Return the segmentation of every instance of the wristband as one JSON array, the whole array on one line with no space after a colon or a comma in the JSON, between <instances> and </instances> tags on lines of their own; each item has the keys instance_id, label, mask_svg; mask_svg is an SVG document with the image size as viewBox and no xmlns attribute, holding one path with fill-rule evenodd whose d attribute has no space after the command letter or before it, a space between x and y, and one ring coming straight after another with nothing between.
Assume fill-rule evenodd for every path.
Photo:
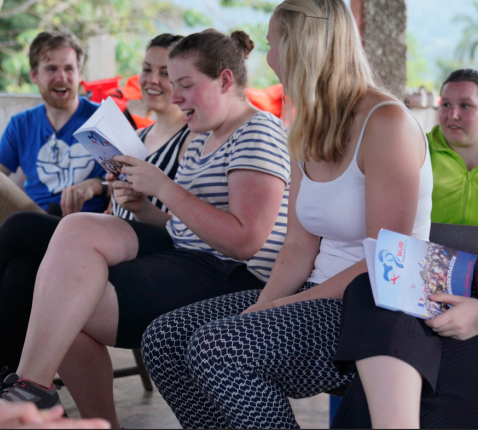
<instances>
[{"instance_id":1,"label":"wristband","mask_svg":"<svg viewBox=\"0 0 478 430\"><path fill-rule=\"evenodd\" d=\"M108 197L109 182L104 179L106 178L100 177L95 178L99 180L102 187L102 190L100 195L99 196L100 198L104 198Z\"/></svg>"}]
</instances>

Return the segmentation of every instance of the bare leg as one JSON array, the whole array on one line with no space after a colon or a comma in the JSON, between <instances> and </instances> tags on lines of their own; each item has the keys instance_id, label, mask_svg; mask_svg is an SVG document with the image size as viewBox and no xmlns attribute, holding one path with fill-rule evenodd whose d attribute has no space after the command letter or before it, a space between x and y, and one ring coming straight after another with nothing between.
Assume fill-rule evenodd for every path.
<instances>
[{"instance_id":1,"label":"bare leg","mask_svg":"<svg viewBox=\"0 0 478 430\"><path fill-rule=\"evenodd\" d=\"M63 219L56 230L40 268L37 277L32 311L24 348L18 371L19 376L45 386L50 385L66 354L80 332L84 329L96 310L105 293L108 282L108 267L133 259L137 256L139 244L133 229L124 221L113 217L94 214L73 214ZM116 313L116 320L112 320L110 314L104 321L107 326L105 332L111 334L117 328L118 318ZM95 339L104 344L108 344L108 339Z\"/></svg>"},{"instance_id":2,"label":"bare leg","mask_svg":"<svg viewBox=\"0 0 478 430\"><path fill-rule=\"evenodd\" d=\"M58 372L73 398L80 412L82 418L102 418L110 422L113 428L120 428L115 408L113 393L113 370L109 354L105 346L99 343L84 333L80 333L65 357Z\"/></svg>"},{"instance_id":3,"label":"bare leg","mask_svg":"<svg viewBox=\"0 0 478 430\"><path fill-rule=\"evenodd\" d=\"M366 396L372 421L372 428L394 429L401 428L419 428L420 419L420 404L422 384L422 378L418 371L404 361L388 356L377 356L357 361L357 367Z\"/></svg>"},{"instance_id":4,"label":"bare leg","mask_svg":"<svg viewBox=\"0 0 478 430\"><path fill-rule=\"evenodd\" d=\"M108 321L118 321L118 310L116 294L113 287L109 284L102 299L95 312L88 322L84 330L90 333L81 332L76 339L66 355L59 369L59 373L63 381L68 388L83 418L93 418L100 417L110 422L113 428L120 428L115 408L113 393L113 370L109 354L104 344L114 346L116 339L117 323L114 328Z\"/></svg>"}]
</instances>

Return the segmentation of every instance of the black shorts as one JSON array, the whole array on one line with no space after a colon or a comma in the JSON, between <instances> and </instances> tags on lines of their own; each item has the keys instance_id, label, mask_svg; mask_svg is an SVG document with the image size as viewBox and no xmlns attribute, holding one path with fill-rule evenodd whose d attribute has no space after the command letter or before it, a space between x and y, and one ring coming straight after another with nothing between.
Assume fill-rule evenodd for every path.
<instances>
[{"instance_id":1,"label":"black shorts","mask_svg":"<svg viewBox=\"0 0 478 430\"><path fill-rule=\"evenodd\" d=\"M344 373L356 371L355 361L370 357L383 355L398 358L415 368L423 377L423 385L420 412L420 428L478 428L478 408L476 408L476 388L478 384L478 367L475 360L478 355L478 335L465 341L439 336L424 324L424 320L418 319L400 312L394 312L375 306L368 274L361 274L347 288L344 295L340 337L335 358L335 365ZM371 420L364 390L358 374L345 393L333 424L332 428L371 428Z\"/></svg>"},{"instance_id":2,"label":"black shorts","mask_svg":"<svg viewBox=\"0 0 478 430\"><path fill-rule=\"evenodd\" d=\"M122 263L109 269L109 280L116 289L119 307L119 322L116 347L132 349L141 347L141 340L143 332L152 321L161 315L181 307L203 300L240 291L262 289L265 284L249 271L245 264L229 260L222 260L206 252L179 248L175 248L166 228L153 226L133 221L127 221L136 232L139 243L138 257L134 260Z\"/></svg>"}]
</instances>

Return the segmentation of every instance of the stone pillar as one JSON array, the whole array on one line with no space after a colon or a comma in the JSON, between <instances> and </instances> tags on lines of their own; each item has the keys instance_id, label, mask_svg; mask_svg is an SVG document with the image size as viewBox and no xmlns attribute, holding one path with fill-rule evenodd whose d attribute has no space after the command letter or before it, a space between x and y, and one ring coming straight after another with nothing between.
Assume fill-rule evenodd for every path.
<instances>
[{"instance_id":1,"label":"stone pillar","mask_svg":"<svg viewBox=\"0 0 478 430\"><path fill-rule=\"evenodd\" d=\"M351 8L364 40L364 46L369 60L374 71L387 86L398 95L402 94L405 88L406 78L407 49L406 44L407 13L406 0L351 0Z\"/></svg>"},{"instance_id":2,"label":"stone pillar","mask_svg":"<svg viewBox=\"0 0 478 430\"><path fill-rule=\"evenodd\" d=\"M88 39L87 58L87 63L85 69L85 80L90 81L109 78L114 78L116 75L116 66L115 43L114 38L108 34L104 34L91 37Z\"/></svg>"}]
</instances>

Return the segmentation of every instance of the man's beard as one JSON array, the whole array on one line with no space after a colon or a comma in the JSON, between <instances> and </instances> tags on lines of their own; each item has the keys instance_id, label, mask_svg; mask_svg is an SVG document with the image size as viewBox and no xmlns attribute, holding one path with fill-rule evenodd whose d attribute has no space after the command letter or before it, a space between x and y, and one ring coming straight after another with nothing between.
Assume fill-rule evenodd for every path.
<instances>
[{"instance_id":1,"label":"man's beard","mask_svg":"<svg viewBox=\"0 0 478 430\"><path fill-rule=\"evenodd\" d=\"M72 87L62 86L68 89L69 93L67 97L63 98L57 98L52 95L52 90L56 87L43 88L39 88L42 96L44 100L47 104L53 108L58 110L67 109L73 102L76 98L78 93Z\"/></svg>"}]
</instances>

